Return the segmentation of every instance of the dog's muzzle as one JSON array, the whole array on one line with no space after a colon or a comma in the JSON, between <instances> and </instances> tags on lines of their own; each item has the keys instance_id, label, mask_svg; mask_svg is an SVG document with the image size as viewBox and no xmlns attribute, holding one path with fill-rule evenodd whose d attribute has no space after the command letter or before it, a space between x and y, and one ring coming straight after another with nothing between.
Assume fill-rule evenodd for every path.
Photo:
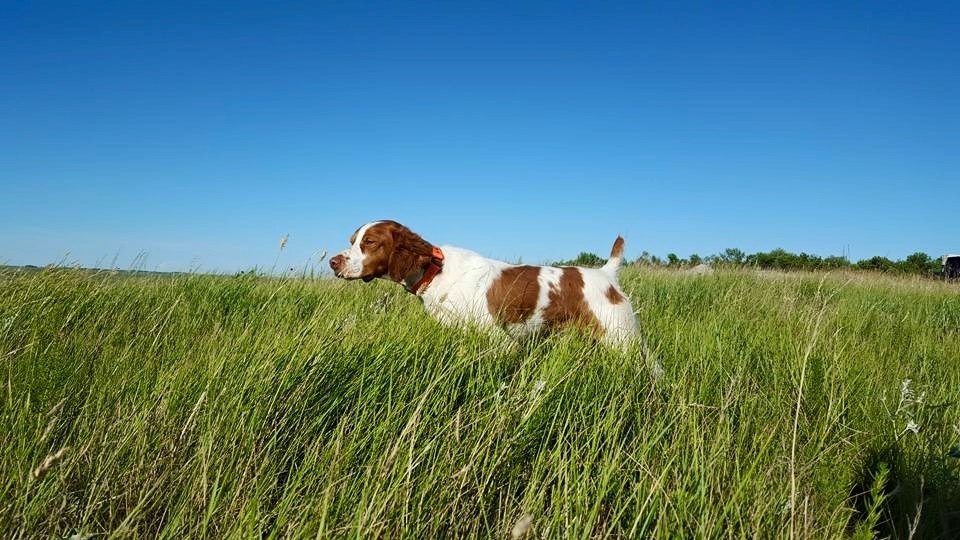
<instances>
[{"instance_id":1,"label":"dog's muzzle","mask_svg":"<svg viewBox=\"0 0 960 540\"><path fill-rule=\"evenodd\" d=\"M334 272L336 276L341 277L342 269L347 259L342 255L336 255L329 260L329 264L331 268Z\"/></svg>"}]
</instances>

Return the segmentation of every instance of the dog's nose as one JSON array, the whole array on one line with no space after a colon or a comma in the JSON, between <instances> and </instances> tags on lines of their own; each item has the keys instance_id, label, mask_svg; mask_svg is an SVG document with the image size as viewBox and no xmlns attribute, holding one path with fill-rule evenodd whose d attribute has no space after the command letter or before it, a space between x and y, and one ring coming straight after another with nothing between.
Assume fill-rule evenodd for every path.
<instances>
[{"instance_id":1,"label":"dog's nose","mask_svg":"<svg viewBox=\"0 0 960 540\"><path fill-rule=\"evenodd\" d=\"M334 271L338 271L344 262L344 258L343 255L336 255L330 259L329 264Z\"/></svg>"}]
</instances>

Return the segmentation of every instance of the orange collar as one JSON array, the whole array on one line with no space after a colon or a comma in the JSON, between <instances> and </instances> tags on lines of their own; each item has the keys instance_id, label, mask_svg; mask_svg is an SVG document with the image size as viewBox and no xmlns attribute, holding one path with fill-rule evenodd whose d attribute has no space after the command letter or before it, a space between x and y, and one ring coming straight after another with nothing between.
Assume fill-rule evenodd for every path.
<instances>
[{"instance_id":1,"label":"orange collar","mask_svg":"<svg viewBox=\"0 0 960 540\"><path fill-rule=\"evenodd\" d=\"M441 271L443 266L444 255L441 249L437 247L433 247L431 260L429 265L424 271L423 275L418 282L408 289L412 294L419 295L422 289L426 288Z\"/></svg>"}]
</instances>

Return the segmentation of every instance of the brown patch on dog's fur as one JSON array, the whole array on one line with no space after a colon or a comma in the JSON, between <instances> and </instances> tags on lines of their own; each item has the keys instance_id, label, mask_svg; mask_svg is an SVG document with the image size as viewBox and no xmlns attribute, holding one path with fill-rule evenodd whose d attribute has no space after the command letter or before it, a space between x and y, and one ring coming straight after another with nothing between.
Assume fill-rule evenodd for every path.
<instances>
[{"instance_id":1,"label":"brown patch on dog's fur","mask_svg":"<svg viewBox=\"0 0 960 540\"><path fill-rule=\"evenodd\" d=\"M364 256L364 263L361 276L366 281L386 275L395 281L401 282L427 266L431 260L433 246L408 228L394 221L381 221L369 227L360 242L360 249Z\"/></svg>"},{"instance_id":2,"label":"brown patch on dog's fur","mask_svg":"<svg viewBox=\"0 0 960 540\"><path fill-rule=\"evenodd\" d=\"M538 279L541 268L533 266L514 266L503 270L500 275L492 284L486 293L487 307L496 322L501 325L521 323L527 320L534 312L537 306L539 294L539 284Z\"/></svg>"},{"instance_id":3,"label":"brown patch on dog's fur","mask_svg":"<svg viewBox=\"0 0 960 540\"><path fill-rule=\"evenodd\" d=\"M605 292L606 297L611 303L615 305L619 304L625 300L624 296L611 284Z\"/></svg>"},{"instance_id":4,"label":"brown patch on dog's fur","mask_svg":"<svg viewBox=\"0 0 960 540\"><path fill-rule=\"evenodd\" d=\"M559 282L559 286L551 284L548 294L549 302L543 314L544 320L549 327L553 328L571 324L587 328L596 335L602 334L603 330L599 321L587 304L583 293L584 285L583 277L579 269L574 267L564 267Z\"/></svg>"}]
</instances>

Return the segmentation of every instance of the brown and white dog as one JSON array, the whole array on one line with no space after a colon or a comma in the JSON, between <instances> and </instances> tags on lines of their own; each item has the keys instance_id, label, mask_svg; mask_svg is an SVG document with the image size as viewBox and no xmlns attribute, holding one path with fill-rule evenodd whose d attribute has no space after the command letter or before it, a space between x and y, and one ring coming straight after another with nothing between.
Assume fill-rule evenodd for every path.
<instances>
[{"instance_id":1,"label":"brown and white dog","mask_svg":"<svg viewBox=\"0 0 960 540\"><path fill-rule=\"evenodd\" d=\"M584 327L605 342L622 349L627 348L637 333L636 319L630 302L620 288L617 275L622 259L624 240L619 236L614 243L608 262L600 268L562 267L515 265L483 257L471 251L451 246L434 246L406 227L394 221L376 221L361 226L350 239L351 247L333 257L329 264L338 278L368 280L384 278L401 284L410 292L421 298L427 311L445 324L475 323L484 326L498 326L518 338L569 325Z\"/></svg>"}]
</instances>

